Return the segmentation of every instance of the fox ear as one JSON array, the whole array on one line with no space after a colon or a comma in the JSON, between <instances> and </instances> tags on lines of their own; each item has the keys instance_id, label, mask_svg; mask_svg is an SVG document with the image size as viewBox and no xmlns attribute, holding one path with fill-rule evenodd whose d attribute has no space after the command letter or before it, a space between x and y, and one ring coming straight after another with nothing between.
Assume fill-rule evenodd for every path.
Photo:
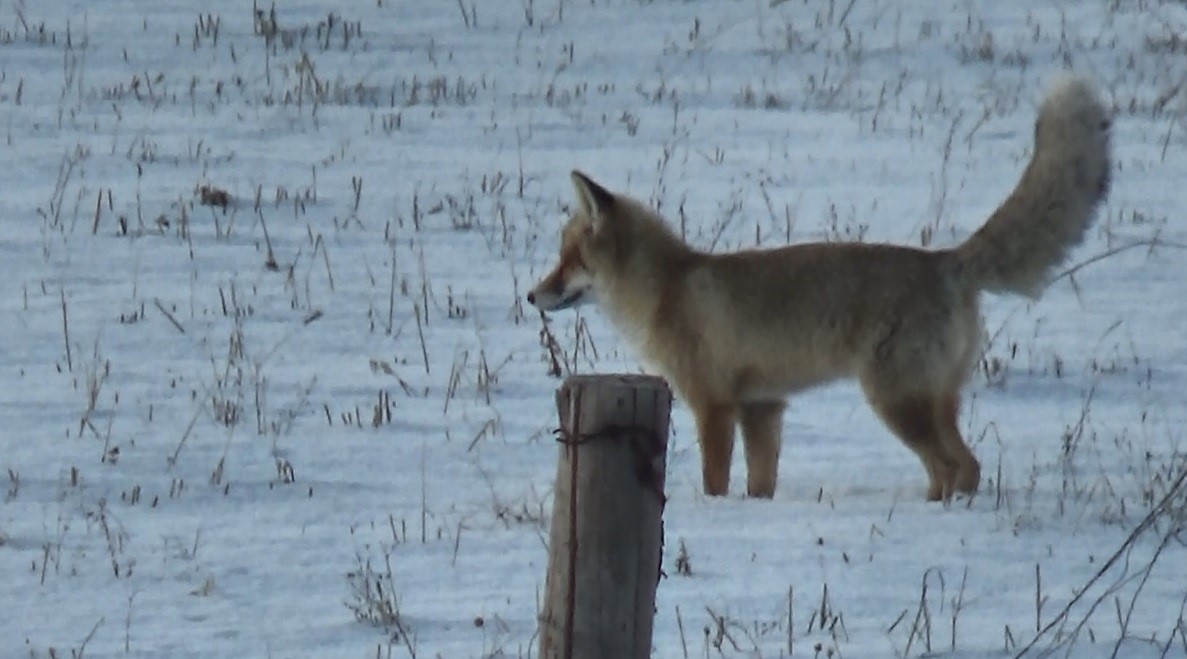
<instances>
[{"instance_id":1,"label":"fox ear","mask_svg":"<svg viewBox=\"0 0 1187 659\"><path fill-rule=\"evenodd\" d=\"M594 220L595 224L600 224L600 220L614 203L614 195L609 191L578 170L572 170L571 176L577 196L583 210Z\"/></svg>"}]
</instances>

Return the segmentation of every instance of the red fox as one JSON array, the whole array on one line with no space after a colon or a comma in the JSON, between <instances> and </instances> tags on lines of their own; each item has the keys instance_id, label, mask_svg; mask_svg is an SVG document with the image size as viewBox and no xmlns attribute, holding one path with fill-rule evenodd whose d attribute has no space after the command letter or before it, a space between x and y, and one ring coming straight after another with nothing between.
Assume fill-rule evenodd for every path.
<instances>
[{"instance_id":1,"label":"red fox","mask_svg":"<svg viewBox=\"0 0 1187 659\"><path fill-rule=\"evenodd\" d=\"M1054 269L1081 240L1108 192L1110 181L1110 119L1089 82L1071 77L1054 86L1037 112L1033 155L1014 190L976 233L955 248L930 250L884 244L818 243L714 254L697 250L678 237L656 212L637 200L611 192L577 170L572 173L577 202L563 231L558 264L525 297L542 311L555 311L596 299L615 325L671 384L695 416L702 461L703 488L707 495L727 495L736 424L741 426L749 496L770 498L776 489L783 413L788 395L839 378L856 377L871 407L892 432L921 459L929 480L926 499L935 501L978 490L981 467L957 430L961 388L971 375L983 339L979 300L982 291L1038 297Z\"/></svg>"}]
</instances>

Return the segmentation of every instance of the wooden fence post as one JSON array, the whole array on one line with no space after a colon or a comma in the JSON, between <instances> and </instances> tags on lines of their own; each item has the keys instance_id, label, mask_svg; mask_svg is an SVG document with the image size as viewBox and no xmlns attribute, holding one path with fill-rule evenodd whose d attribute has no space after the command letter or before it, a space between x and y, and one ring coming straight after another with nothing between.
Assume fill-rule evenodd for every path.
<instances>
[{"instance_id":1,"label":"wooden fence post","mask_svg":"<svg viewBox=\"0 0 1187 659\"><path fill-rule=\"evenodd\" d=\"M591 375L569 377L557 392L561 444L555 488L544 605L541 620L539 652L540 659L641 659L650 656L655 596L661 567L663 536L662 518L671 393L663 378L637 375Z\"/></svg>"}]
</instances>

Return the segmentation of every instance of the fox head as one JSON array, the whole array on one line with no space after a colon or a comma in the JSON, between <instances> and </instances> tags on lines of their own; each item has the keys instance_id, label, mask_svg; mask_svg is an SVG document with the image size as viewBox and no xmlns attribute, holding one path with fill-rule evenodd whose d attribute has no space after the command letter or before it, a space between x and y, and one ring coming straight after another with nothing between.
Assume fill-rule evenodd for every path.
<instances>
[{"instance_id":1,"label":"fox head","mask_svg":"<svg viewBox=\"0 0 1187 659\"><path fill-rule=\"evenodd\" d=\"M613 194L579 171L574 170L571 175L577 198L577 204L562 232L558 263L526 296L527 301L543 311L556 311L595 301L595 281L605 256L613 253L614 238L610 234L608 220L619 202Z\"/></svg>"}]
</instances>

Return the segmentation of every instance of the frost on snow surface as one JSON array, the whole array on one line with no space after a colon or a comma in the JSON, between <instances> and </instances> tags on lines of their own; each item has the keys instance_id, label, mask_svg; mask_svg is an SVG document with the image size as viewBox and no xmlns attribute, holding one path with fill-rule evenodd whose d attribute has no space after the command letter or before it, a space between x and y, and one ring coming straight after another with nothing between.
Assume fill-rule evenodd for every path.
<instances>
[{"instance_id":1,"label":"frost on snow surface","mask_svg":"<svg viewBox=\"0 0 1187 659\"><path fill-rule=\"evenodd\" d=\"M851 382L795 396L786 416L779 490L772 501L703 497L693 420L677 401L668 458L666 540L655 614L654 657L699 657L1098 656L1186 656L1183 454L1187 365L1183 193L1187 9L1172 1L1103 3L673 2L533 0L307 3L16 2L0 4L0 486L0 656L534 657L557 453L554 366L565 373L637 372L643 363L594 307L541 317L521 297L553 263L575 168L653 205L695 246L716 251L810 240L859 240L948 247L971 234L1012 188L1031 154L1035 110L1046 89L1069 68L1093 79L1113 114L1114 187L1096 223L1040 300L985 296L985 354L963 397L960 427L985 468L980 494L945 505L924 503L925 476L917 460L876 420Z\"/></svg>"}]
</instances>

